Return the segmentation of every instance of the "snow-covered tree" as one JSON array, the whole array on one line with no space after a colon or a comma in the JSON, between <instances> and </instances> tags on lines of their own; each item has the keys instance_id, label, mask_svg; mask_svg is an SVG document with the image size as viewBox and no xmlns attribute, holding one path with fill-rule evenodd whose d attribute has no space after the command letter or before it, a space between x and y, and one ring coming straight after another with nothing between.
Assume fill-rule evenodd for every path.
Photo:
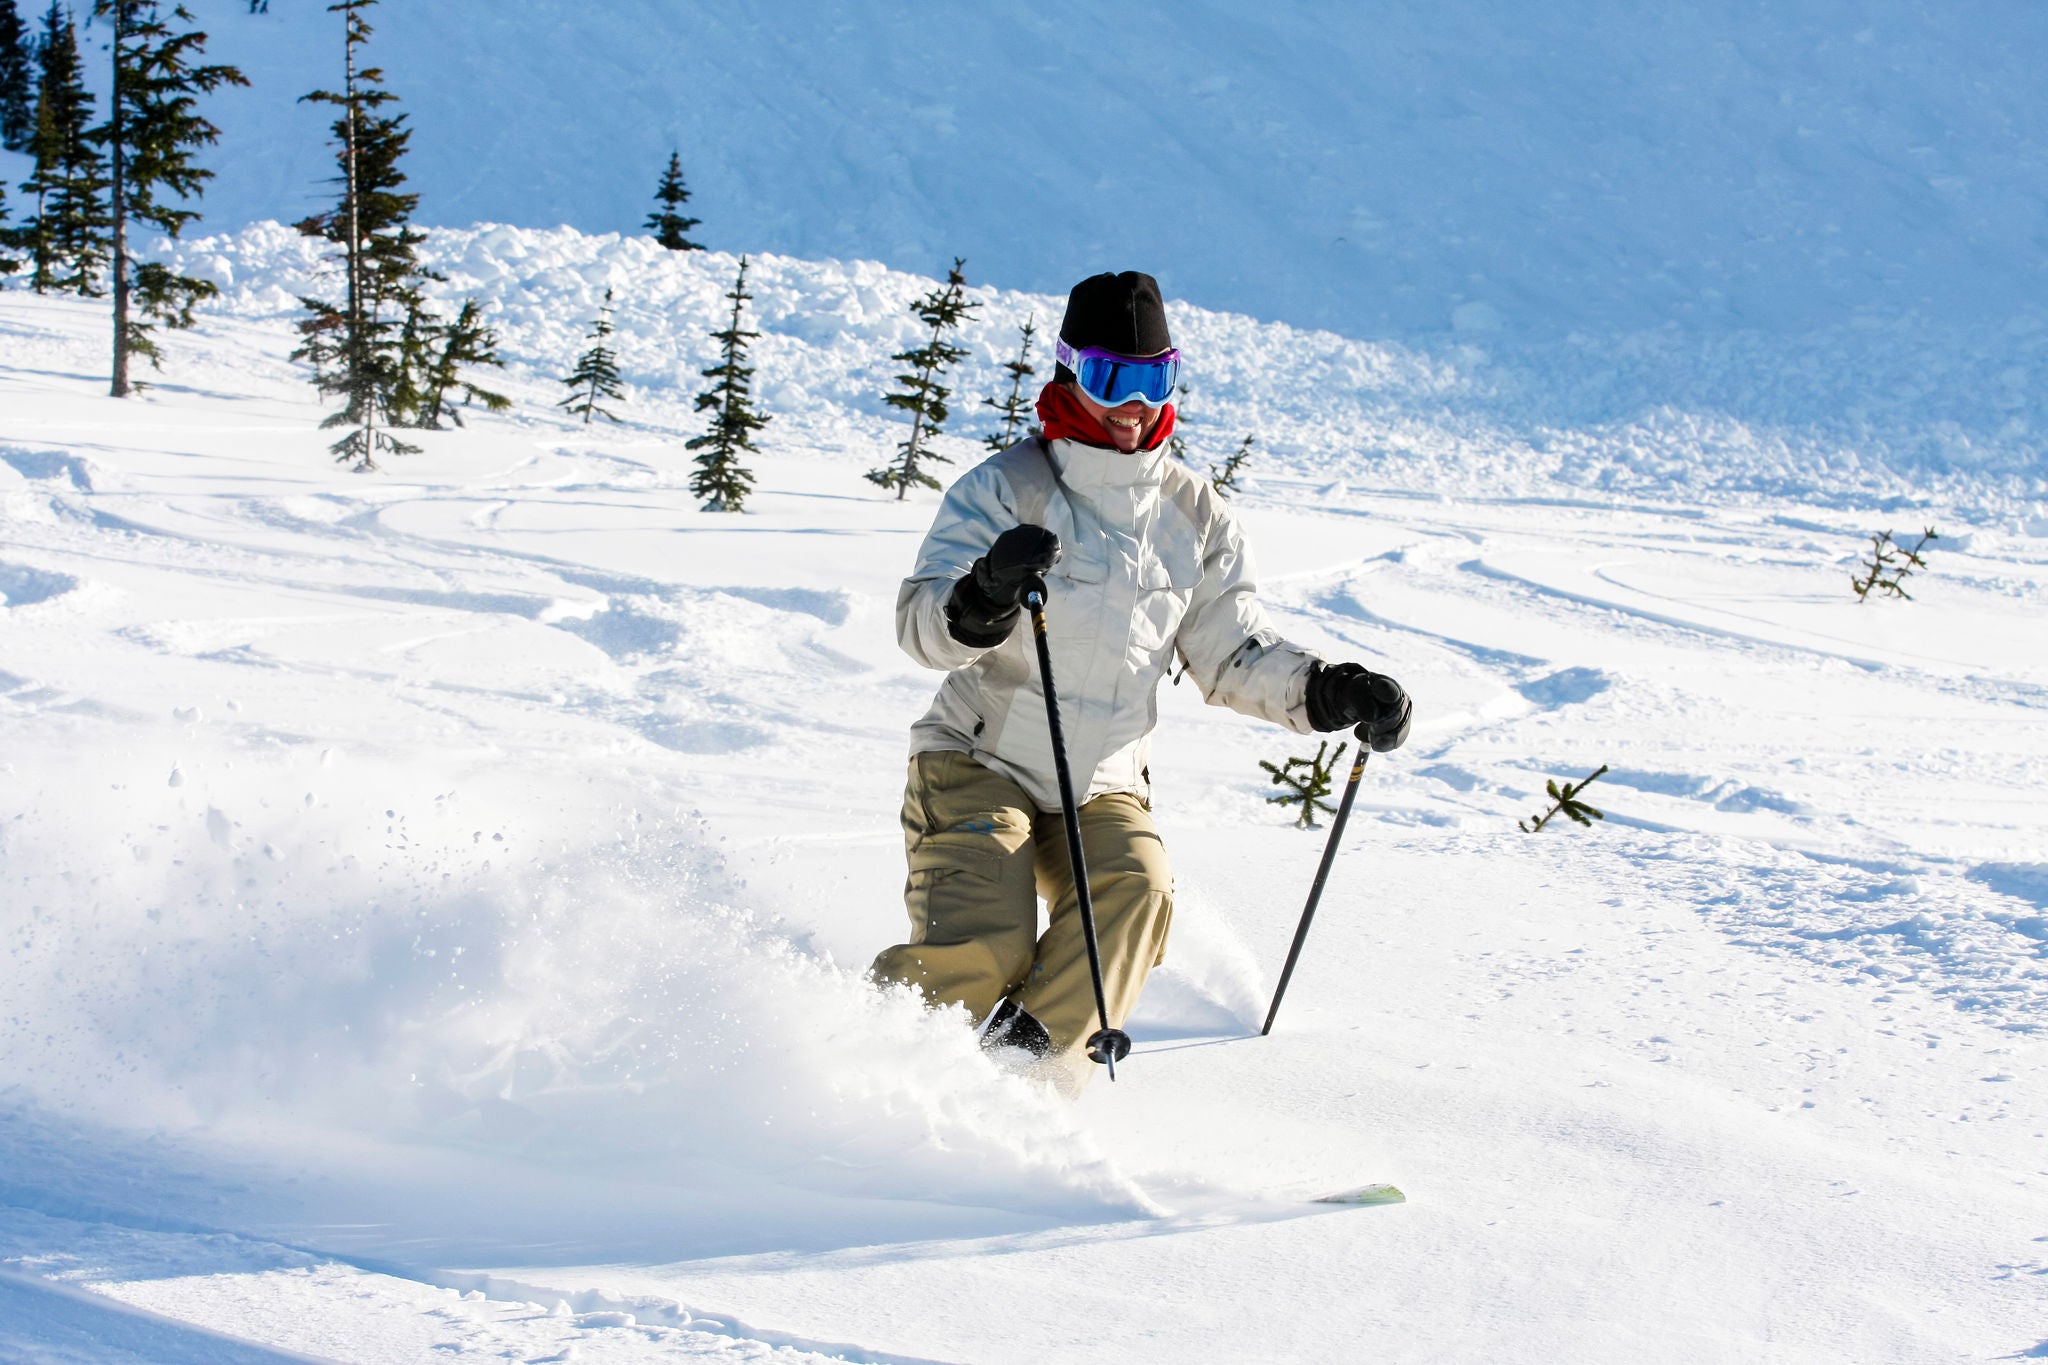
<instances>
[{"instance_id":1,"label":"snow-covered tree","mask_svg":"<svg viewBox=\"0 0 2048 1365\"><path fill-rule=\"evenodd\" d=\"M986 398L983 405L995 408L1001 416L1002 424L999 429L983 438L983 444L998 454L1025 436L1035 433L1036 427L1032 420L1034 400L1026 394L1025 385L1037 372L1028 360L1035 331L1035 319L1028 319L1021 325L1021 345L1017 358L1000 367L1011 376L1011 388L1003 399Z\"/></svg>"},{"instance_id":2,"label":"snow-covered tree","mask_svg":"<svg viewBox=\"0 0 2048 1365\"><path fill-rule=\"evenodd\" d=\"M594 343L578 358L574 371L562 381L570 388L570 394L556 405L575 415L582 415L585 425L589 424L593 415L617 423L616 415L598 405L600 399L618 400L623 396L615 354L607 343L614 329L611 321L613 290L608 286L598 315L585 339Z\"/></svg>"},{"instance_id":3,"label":"snow-covered tree","mask_svg":"<svg viewBox=\"0 0 2048 1365\"><path fill-rule=\"evenodd\" d=\"M721 347L721 363L700 372L715 383L696 398L696 410L714 413L707 433L686 443L686 448L697 451L690 487L693 495L705 498L704 511L740 512L755 476L739 462L742 453L758 453L751 436L772 419L753 410L751 388L753 369L745 364L747 342L760 334L742 329L743 306L751 297L744 288L748 260L743 254L733 290L725 296L733 303L727 327L711 334Z\"/></svg>"},{"instance_id":4,"label":"snow-covered tree","mask_svg":"<svg viewBox=\"0 0 2048 1365\"><path fill-rule=\"evenodd\" d=\"M32 57L26 29L14 0L0 0L0 148L11 151L26 151L34 126L34 83Z\"/></svg>"},{"instance_id":5,"label":"snow-covered tree","mask_svg":"<svg viewBox=\"0 0 2048 1365\"><path fill-rule=\"evenodd\" d=\"M966 356L967 352L947 339L976 305L965 300L964 258L956 258L945 285L916 300L912 310L931 331L925 345L890 357L911 366L911 372L896 377L903 389L884 396L884 403L911 413L912 427L909 437L899 445L900 456L892 464L869 471L866 478L886 489L894 488L900 501L914 484L937 489L940 483L920 468L922 460L951 461L929 448L930 438L939 432L947 418L950 390L941 380L947 368Z\"/></svg>"},{"instance_id":6,"label":"snow-covered tree","mask_svg":"<svg viewBox=\"0 0 2048 1365\"><path fill-rule=\"evenodd\" d=\"M90 136L94 99L83 83L74 22L57 0L52 0L38 45L38 81L34 127L26 150L34 161L32 173L20 188L34 198L34 209L8 239L28 255L31 266L30 284L38 293L70 292L97 297L109 250L106 167Z\"/></svg>"},{"instance_id":7,"label":"snow-covered tree","mask_svg":"<svg viewBox=\"0 0 2048 1365\"><path fill-rule=\"evenodd\" d=\"M680 211L690 197L680 166L679 153L672 151L670 161L659 183L655 196L658 206L646 221L645 226L654 233L658 242L669 250L701 250L701 245L688 239L685 234L699 225L700 219L686 216Z\"/></svg>"},{"instance_id":8,"label":"snow-covered tree","mask_svg":"<svg viewBox=\"0 0 2048 1365\"><path fill-rule=\"evenodd\" d=\"M156 326L191 327L193 305L219 292L211 281L177 275L161 263L135 260L129 251L127 227L131 219L175 238L200 214L185 204L198 197L214 173L193 163L196 149L216 142L219 130L196 112L196 97L226 84L248 84L235 66L193 63L203 53L208 35L191 27L192 15L180 4L165 13L155 0L96 0L95 13L111 22L112 84L109 119L91 135L107 151L110 174L111 259L113 304L112 396L127 396L131 356L140 355L157 367L161 353L150 335Z\"/></svg>"},{"instance_id":9,"label":"snow-covered tree","mask_svg":"<svg viewBox=\"0 0 2048 1365\"><path fill-rule=\"evenodd\" d=\"M397 168L410 140L404 116L378 112L398 97L383 89L381 69L359 66L359 52L373 33L362 13L378 0L336 0L327 10L344 15L344 84L341 92L314 91L301 100L334 106L338 112L332 127L342 196L335 208L299 222L300 232L335 244L347 289L342 303L301 297L310 315L298 324L304 340L291 358L311 361L320 393L343 398L343 407L324 421L322 426L351 428L332 448L337 460L360 470L374 470L378 453L405 454L419 450L378 427L393 421L393 398L405 373L400 334L402 319L416 309L422 283L438 277L418 264L417 247L426 237L409 224L419 196L399 191L407 177Z\"/></svg>"}]
</instances>

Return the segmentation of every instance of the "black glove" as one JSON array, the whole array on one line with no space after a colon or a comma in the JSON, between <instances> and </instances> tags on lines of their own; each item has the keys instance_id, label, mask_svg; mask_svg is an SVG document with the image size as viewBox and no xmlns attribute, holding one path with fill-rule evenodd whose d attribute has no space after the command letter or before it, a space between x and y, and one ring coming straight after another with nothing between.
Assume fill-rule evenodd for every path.
<instances>
[{"instance_id":1,"label":"black glove","mask_svg":"<svg viewBox=\"0 0 2048 1365\"><path fill-rule=\"evenodd\" d=\"M1062 553L1058 537L1051 530L1033 525L1019 525L1003 532L963 578L956 582L944 610L950 635L957 641L972 648L990 648L1007 638L1018 614L1020 602L1028 586L1052 567Z\"/></svg>"},{"instance_id":2,"label":"black glove","mask_svg":"<svg viewBox=\"0 0 2048 1365\"><path fill-rule=\"evenodd\" d=\"M1313 730L1330 731L1363 725L1363 737L1373 751L1384 753L1399 748L1409 735L1412 709L1410 698L1398 682L1388 676L1374 674L1355 662L1331 666L1318 662L1312 666L1307 688L1307 711Z\"/></svg>"}]
</instances>

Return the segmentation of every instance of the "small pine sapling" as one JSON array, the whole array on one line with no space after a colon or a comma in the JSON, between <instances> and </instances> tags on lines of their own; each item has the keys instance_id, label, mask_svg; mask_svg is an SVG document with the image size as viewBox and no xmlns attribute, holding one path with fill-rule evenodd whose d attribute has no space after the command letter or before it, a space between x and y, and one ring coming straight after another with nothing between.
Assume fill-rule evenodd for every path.
<instances>
[{"instance_id":1,"label":"small pine sapling","mask_svg":"<svg viewBox=\"0 0 2048 1365\"><path fill-rule=\"evenodd\" d=\"M1183 434L1186 402L1189 391L1185 382L1177 385L1176 420L1174 433L1168 438L1168 448L1170 457L1183 464L1188 464L1187 449Z\"/></svg>"},{"instance_id":2,"label":"small pine sapling","mask_svg":"<svg viewBox=\"0 0 2048 1365\"><path fill-rule=\"evenodd\" d=\"M755 476L739 462L742 453L758 453L751 436L771 420L752 408L751 377L755 370L745 364L747 342L760 334L742 329L743 306L752 296L744 289L748 258L742 255L734 288L727 296L733 306L727 328L711 334L721 345L721 363L700 372L716 382L696 399L696 410L714 412L708 432L685 443L687 449L699 451L690 485L693 495L705 498L704 511L740 512Z\"/></svg>"},{"instance_id":3,"label":"small pine sapling","mask_svg":"<svg viewBox=\"0 0 2048 1365\"><path fill-rule=\"evenodd\" d=\"M939 381L948 366L966 357L967 351L946 339L976 305L965 300L964 258L956 258L945 285L918 299L911 308L931 332L925 345L890 357L910 365L913 372L896 376L904 390L884 396L884 403L911 413L912 427L909 437L899 445L900 456L894 463L867 472L866 478L884 489L894 489L901 501L913 485L939 489L938 481L919 467L923 459L950 463L950 458L933 452L928 445L947 419L950 388Z\"/></svg>"},{"instance_id":4,"label":"small pine sapling","mask_svg":"<svg viewBox=\"0 0 2048 1365\"><path fill-rule=\"evenodd\" d=\"M581 415L586 426L594 415L615 423L620 419L598 404L601 399L618 400L624 397L615 355L606 342L614 330L611 321L613 290L608 286L598 315L585 339L595 343L579 357L574 371L562 381L570 388L570 394L556 405L575 415Z\"/></svg>"},{"instance_id":5,"label":"small pine sapling","mask_svg":"<svg viewBox=\"0 0 2048 1365\"><path fill-rule=\"evenodd\" d=\"M1889 530L1871 535L1872 547L1862 575L1852 575L1851 584L1861 604L1867 602L1872 591L1908 600L1913 600L1902 586L1903 580L1916 570L1925 570L1926 566L1920 553L1939 536L1932 527L1924 528L1918 541L1909 550L1895 540Z\"/></svg>"},{"instance_id":6,"label":"small pine sapling","mask_svg":"<svg viewBox=\"0 0 2048 1365\"><path fill-rule=\"evenodd\" d=\"M655 234L657 242L666 249L683 251L702 250L701 245L688 239L686 233L700 224L700 220L683 214L680 209L691 198L680 167L679 153L672 151L670 161L658 185L655 197L658 205L643 225Z\"/></svg>"},{"instance_id":7,"label":"small pine sapling","mask_svg":"<svg viewBox=\"0 0 2048 1365\"><path fill-rule=\"evenodd\" d=\"M485 389L462 375L465 366L504 366L496 351L497 339L494 330L482 321L481 305L474 298L466 300L454 322L437 326L440 348L424 371L416 425L429 429L440 429L440 418L446 414L459 428L465 423L450 396L460 390L462 405L476 405L493 412L507 410L513 405L507 396Z\"/></svg>"},{"instance_id":8,"label":"small pine sapling","mask_svg":"<svg viewBox=\"0 0 2048 1365\"><path fill-rule=\"evenodd\" d=\"M1314 817L1317 812L1334 813L1335 808L1321 799L1333 791L1333 773L1349 744L1340 742L1334 752L1329 752L1329 741L1319 742L1317 753L1311 758L1289 757L1282 766L1261 760L1260 765L1271 777L1272 783L1289 789L1266 798L1269 804L1301 806L1296 828L1318 828Z\"/></svg>"},{"instance_id":9,"label":"small pine sapling","mask_svg":"<svg viewBox=\"0 0 2048 1365\"><path fill-rule=\"evenodd\" d=\"M1247 433L1238 449L1228 456L1221 466L1211 465L1210 470L1210 483L1217 492L1226 497L1240 490L1237 480L1244 464L1249 460L1255 437Z\"/></svg>"},{"instance_id":10,"label":"small pine sapling","mask_svg":"<svg viewBox=\"0 0 2048 1365\"><path fill-rule=\"evenodd\" d=\"M1004 399L986 398L982 403L995 409L1001 416L1002 427L983 438L983 444L993 452L1000 453L1024 437L1035 434L1038 427L1031 421L1033 402L1024 393L1025 382L1037 373L1028 358L1035 332L1035 319L1027 319L1021 326L1021 345L1017 358L1000 367L1011 377L1011 388Z\"/></svg>"},{"instance_id":11,"label":"small pine sapling","mask_svg":"<svg viewBox=\"0 0 2048 1365\"><path fill-rule=\"evenodd\" d=\"M425 403L424 382L433 349L439 338L438 320L428 307L420 294L414 292L405 297L406 313L398 331L395 373L386 401L387 416L392 426L413 427L423 425L420 419Z\"/></svg>"},{"instance_id":12,"label":"small pine sapling","mask_svg":"<svg viewBox=\"0 0 2048 1365\"><path fill-rule=\"evenodd\" d=\"M1566 783L1561 789L1555 780L1546 780L1546 790L1553 802L1552 806L1538 817L1533 825L1518 819L1518 827L1528 834L1540 831L1549 820L1560 813L1579 825L1590 827L1592 819L1605 819L1603 812L1577 799L1584 789L1608 771L1608 765L1604 764L1577 784Z\"/></svg>"}]
</instances>

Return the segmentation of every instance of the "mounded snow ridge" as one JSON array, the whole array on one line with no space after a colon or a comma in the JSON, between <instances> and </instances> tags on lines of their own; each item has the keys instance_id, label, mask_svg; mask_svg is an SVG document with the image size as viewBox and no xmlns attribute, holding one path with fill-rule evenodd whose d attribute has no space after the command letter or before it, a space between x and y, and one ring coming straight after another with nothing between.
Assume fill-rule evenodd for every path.
<instances>
[{"instance_id":1,"label":"mounded snow ridge","mask_svg":"<svg viewBox=\"0 0 2048 1365\"><path fill-rule=\"evenodd\" d=\"M1992 331L1914 324L1850 325L1789 340L1738 331L1700 339L1667 332L1573 339L1497 361L1480 342L1414 346L1360 340L1172 303L1172 326L1190 367L1182 423L1201 456L1216 463L1246 434L1255 434L1261 465L1296 477L1352 480L1439 496L1571 490L1604 497L1680 492L1690 496L1793 497L1836 505L1959 502L2018 527L2043 515L2048 479L2038 433L2048 429L2048 388L2029 377L2048 373L2048 323ZM514 371L541 383L568 370L608 287L616 293L617 352L638 406L628 421L695 425L690 406L714 357L710 331L724 325L737 259L719 252L666 252L650 238L485 225L432 232L423 258L449 279L432 289L453 310L465 296L483 299ZM900 351L923 343L909 304L935 283L870 262L821 262L750 257L748 323L763 334L750 351L762 408L810 441L831 442L834 427L879 432ZM337 287L316 243L274 223L183 244L170 258L224 286L218 311L256 321L295 317L298 296ZM1015 357L1024 320L1040 327L1034 358L1043 378L1064 299L979 286L961 339L972 355L955 374L954 433L993 427L978 399L1007 391L998 366Z\"/></svg>"}]
</instances>

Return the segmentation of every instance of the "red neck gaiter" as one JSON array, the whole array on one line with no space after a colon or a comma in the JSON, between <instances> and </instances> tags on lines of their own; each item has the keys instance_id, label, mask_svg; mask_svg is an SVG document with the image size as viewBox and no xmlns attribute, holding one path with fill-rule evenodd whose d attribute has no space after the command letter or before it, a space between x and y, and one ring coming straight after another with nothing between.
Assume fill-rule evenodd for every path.
<instances>
[{"instance_id":1,"label":"red neck gaiter","mask_svg":"<svg viewBox=\"0 0 2048 1365\"><path fill-rule=\"evenodd\" d=\"M1095 447L1115 448L1113 440L1101 422L1094 418L1066 385L1054 381L1045 386L1037 402L1036 411L1047 440L1069 439ZM1148 439L1139 449L1146 451L1156 449L1168 439L1175 425L1175 408L1169 403L1162 407L1159 418Z\"/></svg>"}]
</instances>

